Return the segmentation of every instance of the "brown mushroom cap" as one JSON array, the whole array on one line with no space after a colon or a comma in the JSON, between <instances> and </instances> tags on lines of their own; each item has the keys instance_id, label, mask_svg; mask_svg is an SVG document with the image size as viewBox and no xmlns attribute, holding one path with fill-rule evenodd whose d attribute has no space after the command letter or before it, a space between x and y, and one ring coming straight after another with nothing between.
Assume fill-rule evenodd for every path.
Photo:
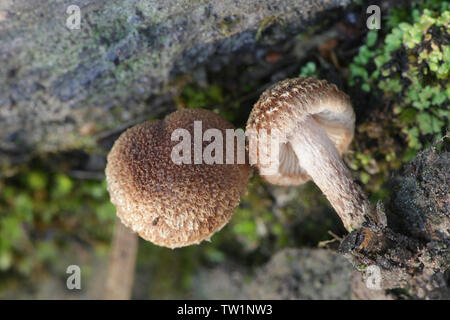
<instances>
[{"instance_id":1,"label":"brown mushroom cap","mask_svg":"<svg viewBox=\"0 0 450 320\"><path fill-rule=\"evenodd\" d=\"M173 248L196 244L210 237L228 222L246 189L246 184L252 172L247 164L175 164L171 158L172 149L180 141L171 141L171 134L175 129L184 128L191 134L192 150L194 141L194 121L202 121L202 130L213 128L219 129L225 137L225 129L234 129L233 125L218 115L208 110L192 109L178 111L169 115L163 120L148 121L137 125L124 132L115 143L107 158L106 177L111 200L116 207L118 216L124 224L136 232L143 238L158 245Z\"/></svg>"},{"instance_id":2,"label":"brown mushroom cap","mask_svg":"<svg viewBox=\"0 0 450 320\"><path fill-rule=\"evenodd\" d=\"M328 137L334 144L340 155L346 150L353 138L355 117L349 97L337 88L334 84L330 84L326 81L313 78L295 78L281 81L270 87L262 94L254 106L247 123L247 130L257 130L264 129L269 132L274 129L278 129L287 138L307 117L311 117L325 130ZM280 145L280 163L277 174L263 176L267 182L278 185L300 185L311 179L304 169L300 166L289 142Z\"/></svg>"}]
</instances>

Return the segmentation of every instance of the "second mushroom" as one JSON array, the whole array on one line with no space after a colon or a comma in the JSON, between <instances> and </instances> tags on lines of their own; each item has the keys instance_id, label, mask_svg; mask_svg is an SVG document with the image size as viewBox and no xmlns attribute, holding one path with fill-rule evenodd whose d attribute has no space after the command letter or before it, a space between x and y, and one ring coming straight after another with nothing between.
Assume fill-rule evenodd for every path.
<instances>
[{"instance_id":1,"label":"second mushroom","mask_svg":"<svg viewBox=\"0 0 450 320\"><path fill-rule=\"evenodd\" d=\"M358 228L367 220L376 221L374 211L372 206L358 184L352 178L351 173L341 159L341 155L347 148L353 138L355 115L349 97L335 86L324 81L311 78L295 78L279 82L266 90L254 106L247 123L247 130L258 132L262 129L268 132L277 131L281 138L279 149L279 164L275 173L263 176L267 182L278 185L299 185L311 179L320 188L340 217L345 227L348 231Z\"/></svg>"}]
</instances>

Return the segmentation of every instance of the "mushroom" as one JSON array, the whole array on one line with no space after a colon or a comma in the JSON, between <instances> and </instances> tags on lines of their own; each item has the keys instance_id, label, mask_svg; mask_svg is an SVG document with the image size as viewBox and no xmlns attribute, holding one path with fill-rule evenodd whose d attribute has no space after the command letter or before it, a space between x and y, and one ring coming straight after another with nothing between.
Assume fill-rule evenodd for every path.
<instances>
[{"instance_id":1,"label":"mushroom","mask_svg":"<svg viewBox=\"0 0 450 320\"><path fill-rule=\"evenodd\" d=\"M212 128L219 129L223 134L226 129L234 129L233 125L212 111L197 109L175 111L163 120L146 121L129 129L118 138L107 158L106 178L111 201L116 207L118 216L123 223L145 239L158 245L173 248L196 244L208 239L228 222L246 189L246 185L252 171L248 164L184 164L176 164L172 159L171 154L174 147L178 142L171 139L172 132L177 129L186 129L192 137L194 133L194 121L202 121L202 131Z\"/></svg>"},{"instance_id":2,"label":"mushroom","mask_svg":"<svg viewBox=\"0 0 450 320\"><path fill-rule=\"evenodd\" d=\"M341 155L347 148L353 137L355 117L349 97L334 85L322 80L311 78L295 78L281 81L266 90L254 106L247 123L247 131L252 130L258 133L262 128L268 132L276 132L280 135L277 171L263 177L267 182L277 185L301 185L311 178L324 194L340 217L346 229L350 231L361 226L363 222L374 217L373 208L358 184L353 181L351 173L341 159ZM260 163L256 162L257 167L261 170Z\"/></svg>"}]
</instances>

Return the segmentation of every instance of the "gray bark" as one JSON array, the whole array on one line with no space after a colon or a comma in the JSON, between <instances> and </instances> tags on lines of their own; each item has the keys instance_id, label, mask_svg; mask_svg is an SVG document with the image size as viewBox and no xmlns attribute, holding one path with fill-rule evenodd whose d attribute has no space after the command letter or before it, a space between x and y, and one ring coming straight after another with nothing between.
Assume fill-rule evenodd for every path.
<instances>
[{"instance_id":1,"label":"gray bark","mask_svg":"<svg viewBox=\"0 0 450 320\"><path fill-rule=\"evenodd\" d=\"M95 146L95 134L116 127L133 119L156 114L168 109L167 105L158 107L152 103L153 98L167 92L168 82L175 74L188 71L200 63L207 63L213 55L225 55L243 48L253 50L259 46L272 44L291 36L302 30L317 13L346 4L348 0L277 0L273 1L249 0L221 1L187 0L152 1L148 0L67 0L61 1L39 0L1 0L0 8L0 165L23 161L30 154L46 151ZM80 30L66 28L66 22L70 15L66 12L68 5L79 5L81 12ZM274 26L270 33L263 32L270 26Z\"/></svg>"}]
</instances>

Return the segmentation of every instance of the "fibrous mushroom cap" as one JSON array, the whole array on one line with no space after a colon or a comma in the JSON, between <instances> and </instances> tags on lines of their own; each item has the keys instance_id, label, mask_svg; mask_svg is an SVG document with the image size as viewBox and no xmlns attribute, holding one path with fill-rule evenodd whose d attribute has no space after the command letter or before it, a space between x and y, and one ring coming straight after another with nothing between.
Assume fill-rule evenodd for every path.
<instances>
[{"instance_id":1,"label":"fibrous mushroom cap","mask_svg":"<svg viewBox=\"0 0 450 320\"><path fill-rule=\"evenodd\" d=\"M247 182L252 170L248 165L238 164L176 164L171 159L172 148L180 141L171 141L171 134L176 129L182 128L188 130L191 135L191 154L193 159L194 121L202 121L202 130L213 128L220 129L224 135L226 129L233 129L232 124L210 111L199 109L175 111L163 120L148 121L130 128L119 137L108 156L106 171L107 183L112 203L116 206L117 214L123 223L139 234L143 238L158 245L174 248L197 243L209 238L228 222L240 200L241 194L245 191Z\"/></svg>"},{"instance_id":2,"label":"fibrous mushroom cap","mask_svg":"<svg viewBox=\"0 0 450 320\"><path fill-rule=\"evenodd\" d=\"M254 106L247 123L247 130L252 129L258 131L263 128L269 132L274 129L278 130L286 140L280 147L280 169L276 174L263 176L269 183L280 185L299 185L310 179L307 173L298 165L298 161L287 140L290 135L296 134L296 130L301 128L302 122L311 118L324 128L329 138L334 144L340 155L345 151L353 138L355 117L349 97L337 88L334 84L330 84L326 81L313 78L295 78L281 81L270 87L264 92Z\"/></svg>"}]
</instances>

